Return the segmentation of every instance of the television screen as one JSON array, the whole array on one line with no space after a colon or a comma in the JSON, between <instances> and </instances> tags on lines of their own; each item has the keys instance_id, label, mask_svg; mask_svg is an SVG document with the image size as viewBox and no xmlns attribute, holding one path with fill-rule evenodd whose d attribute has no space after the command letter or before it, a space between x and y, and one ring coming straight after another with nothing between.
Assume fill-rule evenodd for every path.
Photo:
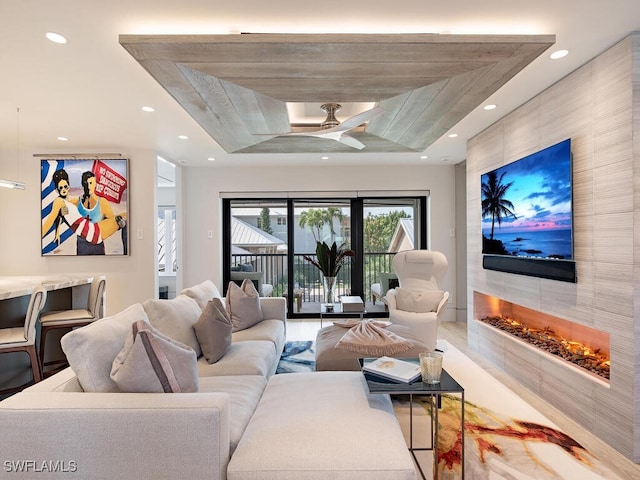
<instances>
[{"instance_id":1,"label":"television screen","mask_svg":"<svg viewBox=\"0 0 640 480\"><path fill-rule=\"evenodd\" d=\"M569 139L481 175L483 254L505 258L494 260L484 258L483 263L487 269L487 264L502 265L508 269L492 268L515 273L554 278L550 271L558 267L549 263L531 264L530 260L573 261L571 166L571 141ZM518 257L519 261L505 260Z\"/></svg>"}]
</instances>

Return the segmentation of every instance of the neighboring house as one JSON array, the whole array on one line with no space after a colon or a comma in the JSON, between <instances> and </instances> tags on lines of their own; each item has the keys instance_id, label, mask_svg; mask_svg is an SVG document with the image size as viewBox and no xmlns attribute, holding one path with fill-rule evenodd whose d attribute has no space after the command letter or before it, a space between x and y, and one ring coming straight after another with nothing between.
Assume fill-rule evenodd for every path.
<instances>
[{"instance_id":1,"label":"neighboring house","mask_svg":"<svg viewBox=\"0 0 640 480\"><path fill-rule=\"evenodd\" d=\"M286 208L269 208L269 212L270 224L273 236L287 243L287 222L286 224L287 215ZM257 228L262 208L237 208L233 210L233 217Z\"/></svg>"},{"instance_id":2,"label":"neighboring house","mask_svg":"<svg viewBox=\"0 0 640 480\"><path fill-rule=\"evenodd\" d=\"M414 249L414 220L407 218L401 218L397 225L389 246L387 252L396 252Z\"/></svg>"},{"instance_id":3,"label":"neighboring house","mask_svg":"<svg viewBox=\"0 0 640 480\"><path fill-rule=\"evenodd\" d=\"M286 242L276 237L261 230L257 227L235 217L231 217L231 234L232 246L246 251L250 254L259 254L278 253L280 246L286 245Z\"/></svg>"},{"instance_id":4,"label":"neighboring house","mask_svg":"<svg viewBox=\"0 0 640 480\"><path fill-rule=\"evenodd\" d=\"M287 214L286 209L269 207L270 226L273 233L270 235L258 229L258 222L262 208L241 208L233 209L232 217L248 225L253 227L267 236L272 236L282 241L282 246L278 250L279 253L287 252L286 245L290 243L287 239ZM294 220L295 250L298 254L302 253L309 254L315 253L316 241L308 227L302 228L298 225L300 209L296 209ZM334 226L337 232L342 232L342 236L337 236L334 241L341 243L345 237L349 236L348 232L344 231L345 226L341 226L338 220L334 220ZM327 238L321 238L329 242L329 225L324 225L322 234ZM232 239L232 243L236 246L235 235Z\"/></svg>"}]
</instances>

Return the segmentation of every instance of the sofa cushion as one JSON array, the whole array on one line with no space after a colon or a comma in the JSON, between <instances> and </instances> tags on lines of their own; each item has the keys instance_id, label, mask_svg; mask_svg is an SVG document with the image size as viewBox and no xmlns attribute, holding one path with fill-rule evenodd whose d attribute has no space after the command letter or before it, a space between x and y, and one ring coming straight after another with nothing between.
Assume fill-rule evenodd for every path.
<instances>
[{"instance_id":1,"label":"sofa cushion","mask_svg":"<svg viewBox=\"0 0 640 480\"><path fill-rule=\"evenodd\" d=\"M249 328L235 332L232 335L233 342L237 342L249 340L266 340L272 342L278 355L283 351L286 338L285 328L285 324L282 320L266 319Z\"/></svg>"},{"instance_id":2,"label":"sofa cushion","mask_svg":"<svg viewBox=\"0 0 640 480\"><path fill-rule=\"evenodd\" d=\"M84 327L75 329L63 336L61 340L61 345L71 367L77 376L78 380L84 391L91 392L118 392L117 386L110 377L111 368L114 360L123 347L132 323L139 320L149 320L141 304L135 304L115 315L98 320Z\"/></svg>"},{"instance_id":3,"label":"sofa cushion","mask_svg":"<svg viewBox=\"0 0 640 480\"><path fill-rule=\"evenodd\" d=\"M230 348L220 360L213 364L209 364L204 357L198 358L198 368L200 378L205 377L221 375L259 375L265 377L272 375L276 371L279 355L277 355L271 341L243 341L241 342L233 342Z\"/></svg>"},{"instance_id":4,"label":"sofa cushion","mask_svg":"<svg viewBox=\"0 0 640 480\"><path fill-rule=\"evenodd\" d=\"M193 326L197 338L204 356L208 363L215 363L224 355L231 345L232 339L232 323L221 300L217 298L214 298L208 302L199 319Z\"/></svg>"},{"instance_id":5,"label":"sofa cushion","mask_svg":"<svg viewBox=\"0 0 640 480\"><path fill-rule=\"evenodd\" d=\"M263 320L263 317L261 308L259 295L253 283L249 279L244 279L240 287L233 282L230 282L228 288L226 296L226 306L231 318L233 325L233 331L239 331L250 327Z\"/></svg>"},{"instance_id":6,"label":"sofa cushion","mask_svg":"<svg viewBox=\"0 0 640 480\"><path fill-rule=\"evenodd\" d=\"M396 288L396 305L399 310L421 313L436 312L439 302L443 299L444 291L424 291L410 290L402 288Z\"/></svg>"},{"instance_id":7,"label":"sofa cushion","mask_svg":"<svg viewBox=\"0 0 640 480\"><path fill-rule=\"evenodd\" d=\"M251 479L256 480L344 479L357 480L416 480L416 470L388 395L370 394L361 372L307 372L271 376L260 401L230 461L227 471L227 480ZM303 433L292 438L292 428Z\"/></svg>"},{"instance_id":8,"label":"sofa cushion","mask_svg":"<svg viewBox=\"0 0 640 480\"><path fill-rule=\"evenodd\" d=\"M200 392L223 392L228 394L230 398L230 436L230 454L233 454L238 443L258 404L268 380L264 377L256 375L243 375L241 376L219 376L200 378Z\"/></svg>"},{"instance_id":9,"label":"sofa cushion","mask_svg":"<svg viewBox=\"0 0 640 480\"><path fill-rule=\"evenodd\" d=\"M185 295L180 295L170 300L157 300L153 299L147 300L143 303L150 324L164 334L176 340L193 348L197 356L201 356L201 349L194 330L193 325L199 318L202 312L196 301Z\"/></svg>"},{"instance_id":10,"label":"sofa cushion","mask_svg":"<svg viewBox=\"0 0 640 480\"><path fill-rule=\"evenodd\" d=\"M197 285L184 289L180 293L181 295L185 295L195 300L198 305L203 311L209 301L215 297L221 298L220 292L211 280L207 280Z\"/></svg>"},{"instance_id":11,"label":"sofa cushion","mask_svg":"<svg viewBox=\"0 0 640 480\"><path fill-rule=\"evenodd\" d=\"M132 393L179 393L198 392L197 358L193 349L164 335L142 319L133 323L129 334L121 351L114 360L111 372L111 377L121 392Z\"/></svg>"}]
</instances>

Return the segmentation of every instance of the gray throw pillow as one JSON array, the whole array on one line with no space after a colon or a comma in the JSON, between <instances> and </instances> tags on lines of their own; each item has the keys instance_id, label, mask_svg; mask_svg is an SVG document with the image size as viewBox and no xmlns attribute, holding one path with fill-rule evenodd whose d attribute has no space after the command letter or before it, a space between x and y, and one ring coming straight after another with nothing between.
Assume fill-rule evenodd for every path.
<instances>
[{"instance_id":1,"label":"gray throw pillow","mask_svg":"<svg viewBox=\"0 0 640 480\"><path fill-rule=\"evenodd\" d=\"M208 302L199 319L193 326L197 338L204 356L209 364L216 363L219 359L223 357L231 345L232 339L232 323L221 300L217 298L214 298Z\"/></svg>"},{"instance_id":2,"label":"gray throw pillow","mask_svg":"<svg viewBox=\"0 0 640 480\"><path fill-rule=\"evenodd\" d=\"M396 288L396 305L399 310L414 312L419 313L435 312L444 294L444 291L425 291L409 290L401 288Z\"/></svg>"},{"instance_id":3,"label":"gray throw pillow","mask_svg":"<svg viewBox=\"0 0 640 480\"><path fill-rule=\"evenodd\" d=\"M228 288L226 296L226 307L231 319L233 326L233 332L243 330L248 328L263 320L263 316L260 303L259 295L252 281L248 279L244 279L240 287L233 282L230 282Z\"/></svg>"},{"instance_id":4,"label":"gray throw pillow","mask_svg":"<svg viewBox=\"0 0 640 480\"><path fill-rule=\"evenodd\" d=\"M168 393L197 392L199 385L196 354L192 348L168 337L161 333L143 319L132 324L132 328L123 348L114 361L111 372L111 378L117 385L120 392L137 393Z\"/></svg>"}]
</instances>

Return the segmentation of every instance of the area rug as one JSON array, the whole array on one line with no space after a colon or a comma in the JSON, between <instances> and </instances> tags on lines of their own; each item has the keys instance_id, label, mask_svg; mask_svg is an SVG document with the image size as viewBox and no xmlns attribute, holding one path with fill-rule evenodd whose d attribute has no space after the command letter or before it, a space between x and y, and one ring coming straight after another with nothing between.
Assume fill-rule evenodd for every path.
<instances>
[{"instance_id":1,"label":"area rug","mask_svg":"<svg viewBox=\"0 0 640 480\"><path fill-rule=\"evenodd\" d=\"M287 341L275 374L315 371L315 350L313 341Z\"/></svg>"},{"instance_id":2,"label":"area rug","mask_svg":"<svg viewBox=\"0 0 640 480\"><path fill-rule=\"evenodd\" d=\"M465 388L465 478L476 480L621 480L616 474L589 452L545 417L448 342L440 340L437 347L444 352L443 367ZM440 429L438 462L439 466L439 479L450 480L461 478L460 457L460 396L444 396L439 416ZM314 341L288 342L278 368L278 373L314 371ZM413 397L413 447L430 446L429 397ZM394 408L408 444L409 442L409 401L407 396L392 396ZM432 475L434 464L432 451L416 452L421 468L429 479Z\"/></svg>"}]
</instances>

